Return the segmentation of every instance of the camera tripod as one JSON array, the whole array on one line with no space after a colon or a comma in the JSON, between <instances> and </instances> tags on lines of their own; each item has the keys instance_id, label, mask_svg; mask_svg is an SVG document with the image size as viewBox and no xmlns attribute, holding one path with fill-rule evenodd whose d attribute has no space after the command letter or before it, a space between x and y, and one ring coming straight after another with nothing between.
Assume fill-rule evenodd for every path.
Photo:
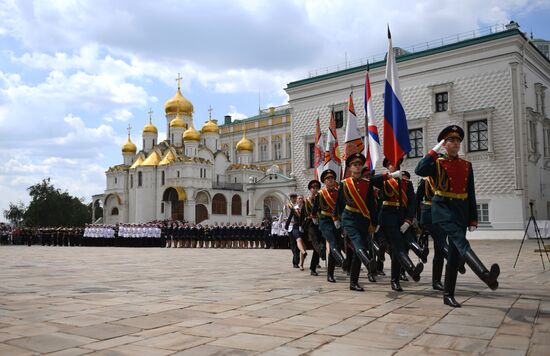
<instances>
[{"instance_id":1,"label":"camera tripod","mask_svg":"<svg viewBox=\"0 0 550 356\"><path fill-rule=\"evenodd\" d=\"M542 253L543 249L544 251L549 262L550 262L550 258L542 237L541 233L533 213L533 204L534 203L530 202L530 217L524 233L524 235L519 249L516 258L513 268L515 268L522 248L523 244L528 233L528 229L532 221L534 228L535 234L537 242L539 248L539 252L543 267L543 270L545 270L545 266L543 257ZM542 249L541 247L542 244Z\"/></svg>"}]
</instances>

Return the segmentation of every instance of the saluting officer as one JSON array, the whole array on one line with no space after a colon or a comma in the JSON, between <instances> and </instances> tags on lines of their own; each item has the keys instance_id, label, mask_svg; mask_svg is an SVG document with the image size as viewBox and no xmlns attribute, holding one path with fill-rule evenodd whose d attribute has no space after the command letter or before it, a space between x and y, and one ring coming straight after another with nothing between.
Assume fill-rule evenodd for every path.
<instances>
[{"instance_id":1,"label":"saluting officer","mask_svg":"<svg viewBox=\"0 0 550 356\"><path fill-rule=\"evenodd\" d=\"M464 135L463 129L456 125L451 125L442 130L438 137L439 142L418 164L415 171L419 176L432 177L434 181L435 190L432 202L432 224L437 224L449 238L449 248L444 285L444 304L454 307L462 306L455 300L454 295L460 256L464 257L465 261L475 274L493 290L498 288L498 278L500 271L498 264L493 264L489 271L482 263L472 249L466 237L467 228L472 233L477 227L477 212L474 179L473 168L470 162L460 158L458 155ZM447 156L440 156L445 150Z\"/></svg>"}]
</instances>

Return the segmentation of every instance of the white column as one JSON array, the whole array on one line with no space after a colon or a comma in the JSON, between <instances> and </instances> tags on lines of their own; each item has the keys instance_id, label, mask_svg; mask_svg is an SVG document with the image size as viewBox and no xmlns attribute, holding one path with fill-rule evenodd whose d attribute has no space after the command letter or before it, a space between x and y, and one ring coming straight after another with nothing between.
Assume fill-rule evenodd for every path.
<instances>
[{"instance_id":1,"label":"white column","mask_svg":"<svg viewBox=\"0 0 550 356\"><path fill-rule=\"evenodd\" d=\"M231 200L229 199L227 199L227 215L226 213L228 221L232 223L233 221L232 222L231 207Z\"/></svg>"},{"instance_id":2,"label":"white column","mask_svg":"<svg viewBox=\"0 0 550 356\"><path fill-rule=\"evenodd\" d=\"M194 223L196 218L195 213L195 203L196 203L194 199L189 199L184 202L184 218L186 221Z\"/></svg>"}]
</instances>

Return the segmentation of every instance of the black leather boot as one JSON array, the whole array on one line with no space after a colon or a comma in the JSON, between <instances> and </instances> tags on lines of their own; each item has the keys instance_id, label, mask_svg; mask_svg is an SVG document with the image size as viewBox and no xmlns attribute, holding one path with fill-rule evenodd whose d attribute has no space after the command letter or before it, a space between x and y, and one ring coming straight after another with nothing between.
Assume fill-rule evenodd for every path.
<instances>
[{"instance_id":1,"label":"black leather boot","mask_svg":"<svg viewBox=\"0 0 550 356\"><path fill-rule=\"evenodd\" d=\"M463 258L460 258L459 266L458 267L458 271L460 274L464 274L466 273L465 266L464 267L465 262ZM447 260L448 260L448 245L446 245L443 249L444 258Z\"/></svg>"},{"instance_id":2,"label":"black leather boot","mask_svg":"<svg viewBox=\"0 0 550 356\"><path fill-rule=\"evenodd\" d=\"M398 254L401 265L406 271L413 279L417 283L420 279L420 275L423 270L423 264L419 263L415 266L407 254L403 251L402 251Z\"/></svg>"},{"instance_id":3,"label":"black leather boot","mask_svg":"<svg viewBox=\"0 0 550 356\"><path fill-rule=\"evenodd\" d=\"M399 292L402 292L403 290L401 286L400 285L399 279L396 279L391 281L391 286L392 290Z\"/></svg>"},{"instance_id":4,"label":"black leather boot","mask_svg":"<svg viewBox=\"0 0 550 356\"><path fill-rule=\"evenodd\" d=\"M376 271L376 267L377 267L375 259L369 257L366 250L360 249L357 251L357 255L370 273Z\"/></svg>"},{"instance_id":5,"label":"black leather boot","mask_svg":"<svg viewBox=\"0 0 550 356\"><path fill-rule=\"evenodd\" d=\"M354 253L351 261L350 270L350 290L359 291L363 291L364 289L358 284L360 272L361 266L361 262L358 256Z\"/></svg>"},{"instance_id":6,"label":"black leather boot","mask_svg":"<svg viewBox=\"0 0 550 356\"><path fill-rule=\"evenodd\" d=\"M495 290L498 288L498 283L497 279L500 273L500 269L498 264L492 264L490 271L484 266L472 249L469 249L464 256L465 261L473 272L483 281L485 282L490 289Z\"/></svg>"},{"instance_id":7,"label":"black leather boot","mask_svg":"<svg viewBox=\"0 0 550 356\"><path fill-rule=\"evenodd\" d=\"M327 281L331 283L335 283L336 282L334 278L335 262L334 258L330 252L328 256L327 275Z\"/></svg>"},{"instance_id":8,"label":"black leather boot","mask_svg":"<svg viewBox=\"0 0 550 356\"><path fill-rule=\"evenodd\" d=\"M429 249L426 247L427 248L422 248L416 241L412 241L409 245L412 251L421 259L423 263L427 263L427 257L429 253Z\"/></svg>"},{"instance_id":9,"label":"black leather boot","mask_svg":"<svg viewBox=\"0 0 550 356\"><path fill-rule=\"evenodd\" d=\"M445 305L448 305L454 308L458 308L462 306L455 300L454 296L457 276L457 270L451 267L447 264L445 273L444 290L444 295L443 299Z\"/></svg>"},{"instance_id":10,"label":"black leather boot","mask_svg":"<svg viewBox=\"0 0 550 356\"><path fill-rule=\"evenodd\" d=\"M444 290L444 286L442 285L441 280L444 259L436 260L434 257L433 261L432 280L432 286L434 290L440 290L440 291Z\"/></svg>"},{"instance_id":11,"label":"black leather boot","mask_svg":"<svg viewBox=\"0 0 550 356\"><path fill-rule=\"evenodd\" d=\"M399 261L398 257L396 257L392 256L391 265L391 286L392 290L400 292L404 290L400 286L399 278L400 278L401 265Z\"/></svg>"},{"instance_id":12,"label":"black leather boot","mask_svg":"<svg viewBox=\"0 0 550 356\"><path fill-rule=\"evenodd\" d=\"M342 267L344 264L344 260L345 260L343 256L339 250L335 248L331 248L330 251L330 255L334 258L335 264L338 267Z\"/></svg>"}]
</instances>

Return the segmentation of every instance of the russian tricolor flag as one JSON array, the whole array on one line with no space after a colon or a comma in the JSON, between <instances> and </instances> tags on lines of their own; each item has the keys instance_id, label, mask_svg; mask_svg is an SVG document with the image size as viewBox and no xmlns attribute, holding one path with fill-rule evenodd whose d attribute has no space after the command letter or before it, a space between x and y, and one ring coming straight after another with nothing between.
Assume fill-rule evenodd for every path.
<instances>
[{"instance_id":1,"label":"russian tricolor flag","mask_svg":"<svg viewBox=\"0 0 550 356\"><path fill-rule=\"evenodd\" d=\"M403 106L395 57L392 46L391 34L388 26L388 33L389 47L387 55L386 74L384 98L384 139L383 148L385 157L394 165L411 150L406 115Z\"/></svg>"},{"instance_id":2,"label":"russian tricolor flag","mask_svg":"<svg viewBox=\"0 0 550 356\"><path fill-rule=\"evenodd\" d=\"M369 65L367 62L367 70L365 78L365 92L364 101L366 120L367 133L365 136L365 151L366 163L371 172L375 170L378 160L379 162L381 149L378 131L375 121L374 108L372 102L372 96L369 75Z\"/></svg>"}]
</instances>

